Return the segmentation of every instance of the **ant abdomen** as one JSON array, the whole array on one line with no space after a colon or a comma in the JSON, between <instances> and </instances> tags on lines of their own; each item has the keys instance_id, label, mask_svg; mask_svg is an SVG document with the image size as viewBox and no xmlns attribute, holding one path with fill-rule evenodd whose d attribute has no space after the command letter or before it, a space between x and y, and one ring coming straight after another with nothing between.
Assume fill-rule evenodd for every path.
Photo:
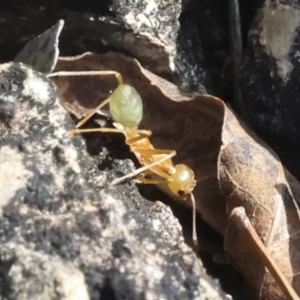
<instances>
[{"instance_id":1,"label":"ant abdomen","mask_svg":"<svg viewBox=\"0 0 300 300\"><path fill-rule=\"evenodd\" d=\"M138 127L138 126L141 121L143 117L143 105L142 100L140 96L136 90L131 86L126 84L122 84L117 87L111 95L109 104L110 106L110 111L115 121L121 124L125 127L132 128Z\"/></svg>"}]
</instances>

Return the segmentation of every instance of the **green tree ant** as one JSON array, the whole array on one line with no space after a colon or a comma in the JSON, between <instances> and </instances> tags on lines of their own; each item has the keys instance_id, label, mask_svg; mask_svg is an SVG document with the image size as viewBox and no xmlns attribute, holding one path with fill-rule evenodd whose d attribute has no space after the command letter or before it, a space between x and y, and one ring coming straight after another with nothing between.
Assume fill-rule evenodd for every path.
<instances>
[{"instance_id":1,"label":"green tree ant","mask_svg":"<svg viewBox=\"0 0 300 300\"><path fill-rule=\"evenodd\" d=\"M123 83L123 79L121 74L115 71L86 71L76 72L59 72L50 74L49 77L62 76L111 76L115 76L118 82L118 86L107 99L102 102L77 124L76 129L70 131L71 136L77 134L95 132L103 132L120 133L124 134L126 143L134 154L142 166L133 172L115 180L110 184L115 185L126 179L138 176L137 182L144 184L163 184L167 185L172 194L181 200L186 201L190 200L193 208L193 241L196 246L198 244L196 230L196 207L193 192L196 182L193 170L183 164L174 165L171 158L176 155L176 151L163 149L155 149L149 139L152 133L151 131L137 129L143 117L143 103L141 98L137 91L131 86ZM108 103L111 114L115 122L113 124L115 128L105 128L77 129L85 123L98 111ZM146 178L152 173L158 175L160 179Z\"/></svg>"}]
</instances>

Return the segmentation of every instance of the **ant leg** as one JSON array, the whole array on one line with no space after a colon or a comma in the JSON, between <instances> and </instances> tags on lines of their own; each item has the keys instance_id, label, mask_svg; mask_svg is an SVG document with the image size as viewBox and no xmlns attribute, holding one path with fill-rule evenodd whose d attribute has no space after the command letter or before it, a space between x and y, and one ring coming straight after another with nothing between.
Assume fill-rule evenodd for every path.
<instances>
[{"instance_id":1,"label":"ant leg","mask_svg":"<svg viewBox=\"0 0 300 300\"><path fill-rule=\"evenodd\" d=\"M230 217L230 221L235 223L238 228L246 233L253 247L258 253L262 261L273 277L283 292L287 299L291 299L294 300L299 299L294 289L291 285L269 253L268 249L266 247L263 243L255 230L252 225L243 207L236 207L231 213Z\"/></svg>"},{"instance_id":2,"label":"ant leg","mask_svg":"<svg viewBox=\"0 0 300 300\"><path fill-rule=\"evenodd\" d=\"M139 184L153 184L157 185L168 184L168 180L164 179L158 180L160 179L152 179L146 178L147 175L151 173L151 171L150 170L146 170L146 171L138 175L137 182Z\"/></svg>"},{"instance_id":3,"label":"ant leg","mask_svg":"<svg viewBox=\"0 0 300 300\"><path fill-rule=\"evenodd\" d=\"M143 172L147 170L151 170L152 172L153 167L157 166L163 162L167 160L176 155L176 152L174 151L169 152L171 153L166 154L160 159L137 169L134 171L122 177L115 180L110 184L115 185L125 180L126 179L134 177ZM166 173L162 173L165 175L162 177L166 178L170 176ZM154 148L153 150L155 150Z\"/></svg>"},{"instance_id":4,"label":"ant leg","mask_svg":"<svg viewBox=\"0 0 300 300\"><path fill-rule=\"evenodd\" d=\"M85 123L99 110L107 104L109 103L110 99L110 97L109 97L103 101L95 108L90 111L87 115L88 116L86 116L77 123L76 128L80 127L81 126Z\"/></svg>"},{"instance_id":5,"label":"ant leg","mask_svg":"<svg viewBox=\"0 0 300 300\"><path fill-rule=\"evenodd\" d=\"M60 71L58 72L52 73L47 75L47 77L52 77L71 76L109 76L113 75L115 76L117 80L119 85L122 85L123 83L123 78L121 74L121 73L114 71Z\"/></svg>"},{"instance_id":6,"label":"ant leg","mask_svg":"<svg viewBox=\"0 0 300 300\"><path fill-rule=\"evenodd\" d=\"M135 149L135 152L140 154L143 158L144 161L149 164L153 161L155 161L155 155L160 155L158 156L172 154L170 158L169 156L168 159L171 158L176 155L176 151L172 150L162 149ZM159 166L155 166L151 168L151 171L159 175L160 176L168 179L173 172L174 172L174 168L173 164L167 161L167 158L166 160L162 162Z\"/></svg>"},{"instance_id":7,"label":"ant leg","mask_svg":"<svg viewBox=\"0 0 300 300\"><path fill-rule=\"evenodd\" d=\"M159 180L144 178L139 178L137 183L142 184L148 184L163 185L167 184L169 182L166 180Z\"/></svg>"},{"instance_id":8,"label":"ant leg","mask_svg":"<svg viewBox=\"0 0 300 300\"><path fill-rule=\"evenodd\" d=\"M106 132L117 133L121 133L125 135L126 136L128 132L128 130L124 129L111 128L107 128L103 127L105 128L100 128L82 129L77 129L77 128L70 131L70 135L73 136L77 134L85 133L100 132ZM151 136L151 131L145 130L137 130L143 137L141 138L148 137L150 134ZM140 137L139 139L141 139Z\"/></svg>"},{"instance_id":9,"label":"ant leg","mask_svg":"<svg viewBox=\"0 0 300 300\"><path fill-rule=\"evenodd\" d=\"M136 151L144 156L150 156L148 157L155 155L161 155L165 154L174 153L173 157L174 156L176 155L176 151L175 150L161 149L154 149L156 148L150 149L145 149L141 148L143 149L136 149Z\"/></svg>"}]
</instances>

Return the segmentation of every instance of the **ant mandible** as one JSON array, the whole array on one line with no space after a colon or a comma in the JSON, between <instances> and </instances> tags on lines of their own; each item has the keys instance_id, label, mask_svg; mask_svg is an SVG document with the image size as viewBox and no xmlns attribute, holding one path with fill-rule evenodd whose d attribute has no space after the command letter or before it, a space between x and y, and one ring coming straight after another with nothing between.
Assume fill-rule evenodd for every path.
<instances>
[{"instance_id":1,"label":"ant mandible","mask_svg":"<svg viewBox=\"0 0 300 300\"><path fill-rule=\"evenodd\" d=\"M107 99L102 102L77 124L76 129L70 131L71 136L82 133L101 132L122 133L125 137L125 141L142 166L136 170L114 181L110 184L115 185L128 178L139 176L136 182L144 184L163 184L167 185L172 194L181 200L186 201L190 200L193 208L193 241L196 246L198 242L197 241L196 226L195 222L196 218L196 207L193 192L196 182L193 170L184 164L180 164L174 165L171 158L176 155L176 151L163 149L155 149L148 138L153 133L149 130L142 130L138 128L143 116L143 103L141 98L137 91L130 85L124 84L122 76L119 72L113 71L73 71L68 72L58 72L47 75L48 77L63 76L115 76L118 82L118 86ZM85 123L98 111L107 104L109 104L110 112L115 122L113 124L115 128L105 128L77 129ZM152 179L147 177L151 172L159 176L162 179Z\"/></svg>"}]
</instances>

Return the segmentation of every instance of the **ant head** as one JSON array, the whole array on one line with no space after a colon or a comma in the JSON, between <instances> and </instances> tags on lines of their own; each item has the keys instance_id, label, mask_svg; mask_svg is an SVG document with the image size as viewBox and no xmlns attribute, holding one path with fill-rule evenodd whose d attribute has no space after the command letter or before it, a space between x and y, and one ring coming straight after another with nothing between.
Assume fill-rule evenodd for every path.
<instances>
[{"instance_id":1,"label":"ant head","mask_svg":"<svg viewBox=\"0 0 300 300\"><path fill-rule=\"evenodd\" d=\"M179 165L175 165L175 173L171 174L171 179L173 180L168 183L168 186L171 192L175 195L185 200L191 195L196 184L196 182L194 178L194 173L192 169L187 166L182 164L177 164Z\"/></svg>"},{"instance_id":2,"label":"ant head","mask_svg":"<svg viewBox=\"0 0 300 300\"><path fill-rule=\"evenodd\" d=\"M184 201L190 200L192 206L193 212L193 241L196 246L198 242L196 231L196 204L195 199L193 193L192 193L196 184L194 173L192 169L185 165L181 164L175 166L175 172L170 175L172 181L169 182L168 186L172 193L179 197Z\"/></svg>"}]
</instances>

